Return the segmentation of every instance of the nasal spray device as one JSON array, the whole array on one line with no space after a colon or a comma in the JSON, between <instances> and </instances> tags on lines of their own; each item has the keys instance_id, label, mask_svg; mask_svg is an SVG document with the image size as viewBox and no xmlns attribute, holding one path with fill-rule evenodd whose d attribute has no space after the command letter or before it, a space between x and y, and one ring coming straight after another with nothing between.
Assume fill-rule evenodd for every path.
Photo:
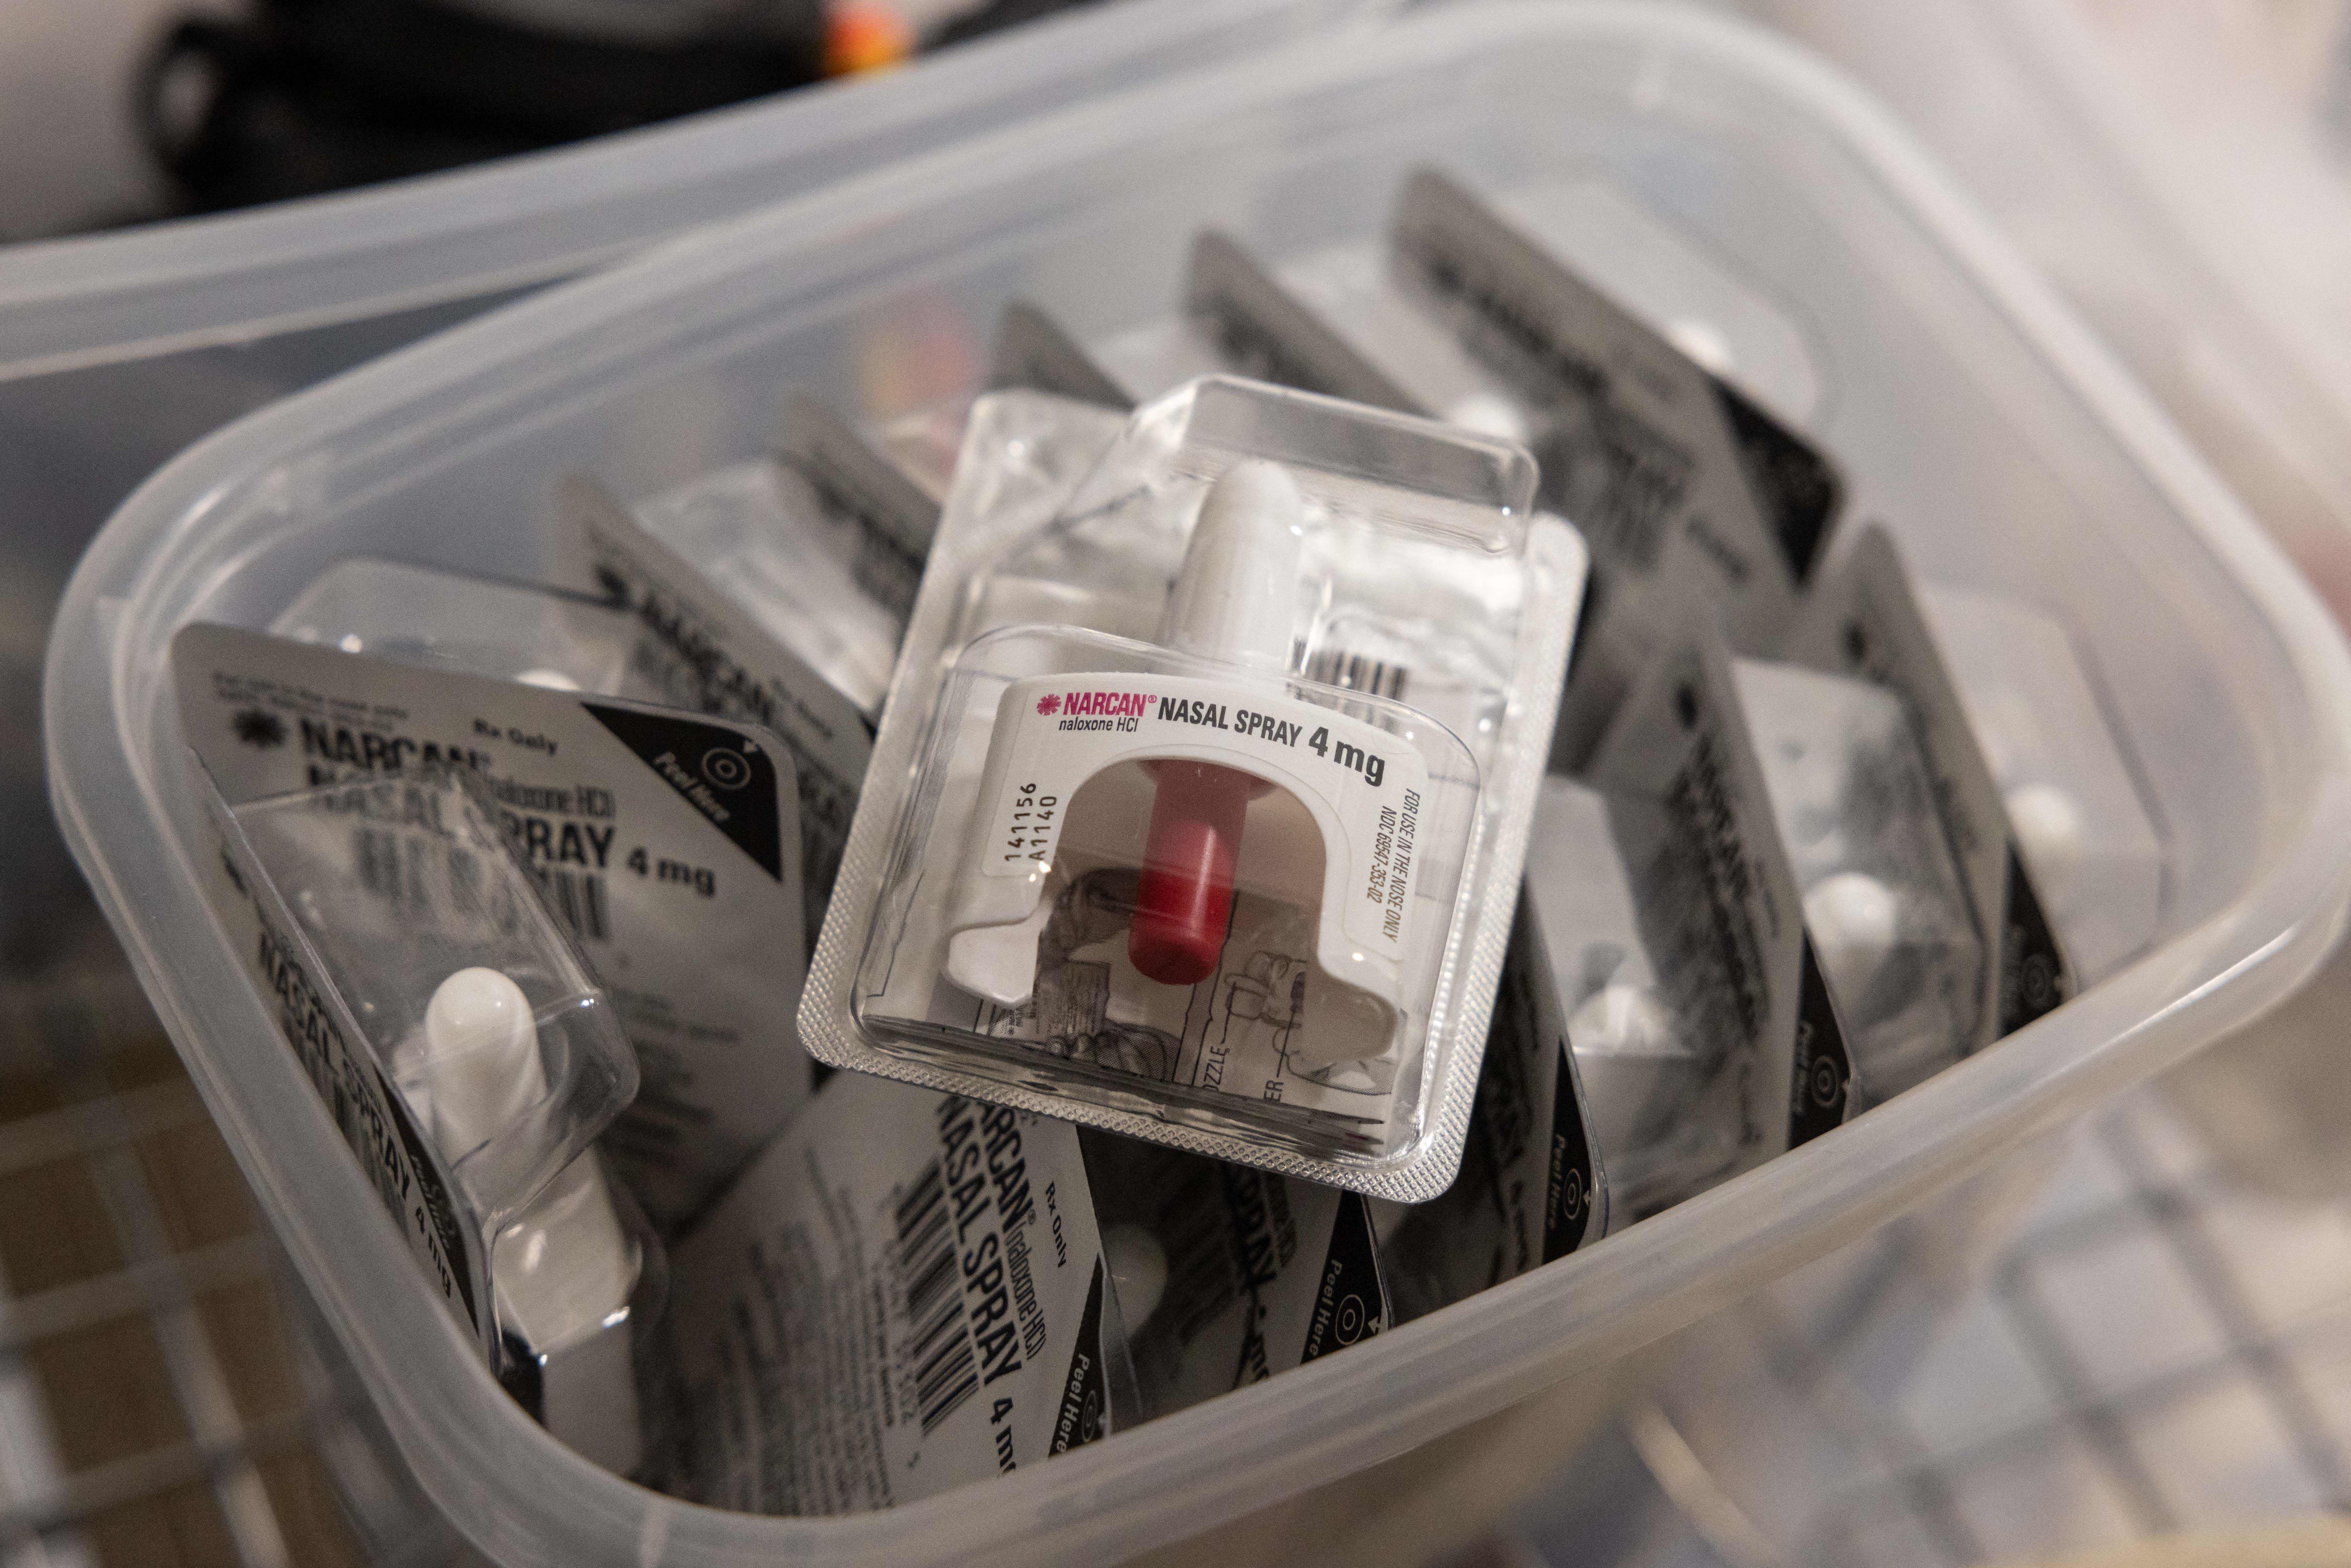
<instances>
[{"instance_id":1,"label":"nasal spray device","mask_svg":"<svg viewBox=\"0 0 2351 1568\"><path fill-rule=\"evenodd\" d=\"M664 1251L626 1189L609 1185L595 1143L637 1093L639 1065L614 1004L504 824L489 784L473 769L428 764L276 793L250 762L223 780L201 757L194 761L222 851L216 904L251 934L257 984L300 987L301 1004L285 1026L319 1090L424 1269L516 1398L575 1450L623 1474L636 1468L642 1448L630 1343L664 1294ZM183 696L232 687L216 674L257 655L311 652L228 628L193 626L174 645Z\"/></svg>"},{"instance_id":2,"label":"nasal spray device","mask_svg":"<svg viewBox=\"0 0 2351 1568\"><path fill-rule=\"evenodd\" d=\"M567 1348L624 1312L636 1276L635 1249L622 1228L605 1176L594 1156L575 1159L518 1218L493 1255L492 1275L502 1317L538 1354ZM434 1138L446 1155L461 1157L528 1113L548 1092L532 1007L518 985L501 970L475 966L453 974L437 987L426 1009L420 1066Z\"/></svg>"},{"instance_id":3,"label":"nasal spray device","mask_svg":"<svg viewBox=\"0 0 2351 1568\"><path fill-rule=\"evenodd\" d=\"M1303 507L1295 484L1284 468L1256 459L1229 469L1208 488L1158 639L1165 645L1280 676L1289 665ZM1157 783L1129 944L1130 960L1140 973L1168 985L1193 985L1213 974L1225 936L1249 801L1272 789L1270 782L1220 764L1168 760L1147 765Z\"/></svg>"},{"instance_id":4,"label":"nasal spray device","mask_svg":"<svg viewBox=\"0 0 2351 1568\"><path fill-rule=\"evenodd\" d=\"M1584 567L1580 541L1562 521L1531 515L1534 465L1521 448L1423 419L1232 378L1205 378L1119 421L1090 405L1025 391L983 395L975 407L800 1015L802 1039L819 1060L1376 1196L1413 1201L1444 1190L1457 1168ZM1012 486L1028 452L1060 425L1103 433L1096 466L1050 497Z\"/></svg>"},{"instance_id":5,"label":"nasal spray device","mask_svg":"<svg viewBox=\"0 0 2351 1568\"><path fill-rule=\"evenodd\" d=\"M1359 788L1386 786L1395 737L1363 721L1296 704L1287 693L1306 507L1295 479L1280 464L1259 458L1235 465L1207 486L1156 639L1176 655L1216 662L1220 680L1155 683L1165 689L1072 692L1065 676L1016 685L999 708L1019 722L1062 713L1056 726L1089 724L1099 707L1111 724L1183 712L1155 736L1140 722L1092 747L1094 775L1131 758L1152 798L1140 856L1105 856L1140 867L1100 878L1088 896L1099 915L1127 916L1123 967L1090 932L1069 949L1055 941L1054 870L1095 858L1065 828L1090 779L1072 768L1069 790L1029 781L1055 777L1026 723L998 721L978 799L1003 800L1008 837L974 836L957 874L949 921L948 979L977 996L1007 1008L1035 1008L1039 970L1065 954L1108 985L1108 1021L1163 1018L1178 1024L1196 987L1216 977L1228 956L1244 841L1255 849L1246 879L1251 894L1281 912L1248 912L1238 934L1259 958L1274 927L1315 923L1285 937L1309 936L1312 956L1284 955L1266 1006L1301 1019L1343 1017L1344 1028L1285 1028L1279 1048L1284 1066L1310 1070L1394 1057L1407 898L1381 899L1375 922L1347 898L1346 828L1306 763L1335 764ZM1423 776L1399 757L1397 825L1422 793L1401 781ZM1238 732L1264 744L1247 754L1185 731ZM1144 685L1125 674L1103 675L1125 689Z\"/></svg>"},{"instance_id":6,"label":"nasal spray device","mask_svg":"<svg viewBox=\"0 0 2351 1568\"><path fill-rule=\"evenodd\" d=\"M591 1149L572 1160L496 1237L489 1266L500 1327L514 1360L536 1373L538 1402L549 1429L585 1455L624 1475L636 1466L642 1446L626 1324L643 1261L642 1249L624 1228L599 1160ZM402 1094L427 1124L444 1156L455 1163L530 1113L549 1094L533 1006L517 981L496 967L471 967L449 975L433 992L419 1031L395 1055Z\"/></svg>"}]
</instances>

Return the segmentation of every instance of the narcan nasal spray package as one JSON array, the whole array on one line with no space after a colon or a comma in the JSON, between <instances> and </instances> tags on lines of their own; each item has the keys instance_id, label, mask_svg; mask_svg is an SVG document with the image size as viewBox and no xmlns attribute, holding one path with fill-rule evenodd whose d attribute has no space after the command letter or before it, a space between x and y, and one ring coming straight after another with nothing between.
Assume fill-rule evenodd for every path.
<instances>
[{"instance_id":1,"label":"narcan nasal spray package","mask_svg":"<svg viewBox=\"0 0 2351 1568\"><path fill-rule=\"evenodd\" d=\"M444 1302L482 1340L498 1376L555 1435L593 1460L626 1474L642 1454L631 1343L660 1304L660 1246L590 1145L635 1093L639 1071L611 1000L515 846L487 783L462 768L429 767L262 796L232 807L196 761L220 851L213 893L265 993L275 998L281 1029Z\"/></svg>"},{"instance_id":2,"label":"narcan nasal spray package","mask_svg":"<svg viewBox=\"0 0 2351 1568\"><path fill-rule=\"evenodd\" d=\"M1874 526L1863 531L1817 586L1786 653L1799 663L1869 680L1899 701L1928 785L1930 812L1940 823L1989 961L1979 966L1980 995L1972 1007L1976 1027L1957 1041L1961 1055L2022 1027L2060 1005L2075 985L1999 788L1899 552L1888 533ZM1860 831L1863 808L1857 801L1841 830L1850 841ZM2037 798L2024 796L2028 811Z\"/></svg>"},{"instance_id":3,"label":"narcan nasal spray package","mask_svg":"<svg viewBox=\"0 0 2351 1568\"><path fill-rule=\"evenodd\" d=\"M2094 671L2062 622L2043 609L2010 597L1931 583L1917 597L2001 799L2022 859L2079 984L2092 984L2114 971L2152 942L2162 916L2166 859L2161 837L2102 702Z\"/></svg>"},{"instance_id":4,"label":"narcan nasal spray package","mask_svg":"<svg viewBox=\"0 0 2351 1568\"><path fill-rule=\"evenodd\" d=\"M172 657L183 729L231 805L304 788L399 776L423 765L478 772L547 899L596 967L643 1065L642 1089L604 1142L658 1226L674 1226L787 1120L810 1091L810 1065L792 1037L799 985L800 869L791 756L771 732L716 717L356 655L230 627L193 624L174 637Z\"/></svg>"},{"instance_id":5,"label":"narcan nasal spray package","mask_svg":"<svg viewBox=\"0 0 2351 1568\"><path fill-rule=\"evenodd\" d=\"M992 353L988 386L990 390L1024 388L1126 412L1134 402L1127 389L1113 379L1060 322L1031 303L1018 300L1005 309L999 320Z\"/></svg>"},{"instance_id":6,"label":"narcan nasal spray package","mask_svg":"<svg viewBox=\"0 0 2351 1568\"><path fill-rule=\"evenodd\" d=\"M558 486L555 549L559 577L596 591L634 618L638 632L630 664L635 678L674 706L759 725L776 734L789 750L798 795L796 821L805 880L798 885L804 932L820 923L871 750L871 719L856 702L768 632L757 613L718 586L594 481L575 476Z\"/></svg>"},{"instance_id":7,"label":"narcan nasal spray package","mask_svg":"<svg viewBox=\"0 0 2351 1568\"><path fill-rule=\"evenodd\" d=\"M878 711L937 519L937 506L916 485L823 404L803 394L786 398L771 455L714 470L639 503L630 513L638 528L693 566L710 587L752 616L765 634L869 716ZM619 525L587 513L585 497L568 492L563 497L561 574L632 602L642 597L647 567L612 536Z\"/></svg>"},{"instance_id":8,"label":"narcan nasal spray package","mask_svg":"<svg viewBox=\"0 0 2351 1568\"><path fill-rule=\"evenodd\" d=\"M1729 947L1703 940L1706 932L1736 934L1750 928L1740 876L1709 877L1688 841L1674 832L1675 807L1653 793L1629 792L1612 797L1555 775L1545 779L1528 861L1527 883L1543 980L1556 998L1605 1185L1604 1219L1619 1228L1694 1195L1736 1170L1746 1122L1758 1112L1749 1095L1725 1092L1720 1068L1739 1058L1703 1027L1737 1017L1737 1004L1724 1005L1737 966L1724 961ZM1775 882L1771 899L1783 904L1794 891ZM1767 880L1777 874L1766 858L1757 863Z\"/></svg>"},{"instance_id":9,"label":"narcan nasal spray package","mask_svg":"<svg viewBox=\"0 0 2351 1568\"><path fill-rule=\"evenodd\" d=\"M276 635L428 668L512 680L556 690L659 702L664 695L641 669L634 656L639 627L627 612L589 595L361 556L340 561L316 577L268 628Z\"/></svg>"},{"instance_id":10,"label":"narcan nasal spray package","mask_svg":"<svg viewBox=\"0 0 2351 1568\"><path fill-rule=\"evenodd\" d=\"M1533 466L1522 450L1416 419L1246 382L1209 378L1137 412L1088 476L1050 510L1008 503L1001 472L1028 450L1001 437L1011 410L1102 419L1098 408L1016 392L980 399L920 599L800 1020L819 1059L1401 1200L1435 1196L1458 1165L1584 563L1573 530L1531 512Z\"/></svg>"},{"instance_id":11,"label":"narcan nasal spray package","mask_svg":"<svg viewBox=\"0 0 2351 1568\"><path fill-rule=\"evenodd\" d=\"M1212 229L1196 236L1189 255L1180 310L1175 317L1116 335L1099 345L1099 361L1110 383L1144 398L1156 397L1195 378L1219 374L1251 379L1398 412L1418 413L1406 394L1350 344L1293 299L1279 281L1226 234ZM1066 356L1038 353L1045 339L1034 320L1019 329L1028 357L1047 371L1069 364Z\"/></svg>"},{"instance_id":12,"label":"narcan nasal spray package","mask_svg":"<svg viewBox=\"0 0 2351 1568\"><path fill-rule=\"evenodd\" d=\"M1733 677L1784 847L1803 901L1804 919L1846 1034L1858 1110L1914 1086L1973 1049L1985 1024L1987 958L1915 732L1902 703L1883 686L1785 663L1738 660Z\"/></svg>"},{"instance_id":13,"label":"narcan nasal spray package","mask_svg":"<svg viewBox=\"0 0 2351 1568\"><path fill-rule=\"evenodd\" d=\"M1079 1134L1103 1248L1115 1281L1144 1410L1155 1417L1253 1383L1374 1337L1390 1326L1393 1312L1372 1201L1355 1194L1167 1147L1088 1130Z\"/></svg>"},{"instance_id":14,"label":"narcan nasal spray package","mask_svg":"<svg viewBox=\"0 0 2351 1568\"><path fill-rule=\"evenodd\" d=\"M715 1507L772 1514L830 1515L889 1507L1043 1461L1139 1418L1118 1304L1074 1127L1016 1111L852 1073L830 1078L802 1115L753 1163L677 1250L672 1277L671 1371L655 1479L672 1491Z\"/></svg>"},{"instance_id":15,"label":"narcan nasal spray package","mask_svg":"<svg viewBox=\"0 0 2351 1568\"><path fill-rule=\"evenodd\" d=\"M1540 862L1530 873L1569 1011L1569 1023L1611 1170L1613 1197L1639 1218L1841 1124L1848 1116L1852 1069L1844 1030L1813 940L1726 651L1703 629L1670 652L1625 704L1601 742L1585 781L1601 799L1636 916L1640 949L1614 938L1622 920L1578 921L1571 906L1604 909L1611 901L1607 862L1580 865L1565 885L1553 884ZM1599 855L1591 794L1559 794L1545 805L1577 825L1575 842Z\"/></svg>"},{"instance_id":16,"label":"narcan nasal spray package","mask_svg":"<svg viewBox=\"0 0 2351 1568\"><path fill-rule=\"evenodd\" d=\"M1498 995L1460 1176L1445 1194L1423 1205L1382 1207L1380 1260L1399 1321L1408 1321L1566 1255L1607 1232L1612 1199L1556 977L1531 899L1521 899ZM1540 838L1530 845L1530 864L1544 849ZM1608 853L1604 822L1600 850Z\"/></svg>"},{"instance_id":17,"label":"narcan nasal spray package","mask_svg":"<svg viewBox=\"0 0 2351 1568\"><path fill-rule=\"evenodd\" d=\"M1787 632L1829 538L1844 491L1836 468L1805 437L1582 279L1466 187L1435 170L1421 170L1407 182L1392 225L1393 279L1512 390L1543 475L1543 503L1577 523L1593 549L1593 597L1558 727L1557 756L1565 769L1581 768L1618 703L1671 643L1673 629L1704 617L1718 622L1738 653L1770 653Z\"/></svg>"}]
</instances>

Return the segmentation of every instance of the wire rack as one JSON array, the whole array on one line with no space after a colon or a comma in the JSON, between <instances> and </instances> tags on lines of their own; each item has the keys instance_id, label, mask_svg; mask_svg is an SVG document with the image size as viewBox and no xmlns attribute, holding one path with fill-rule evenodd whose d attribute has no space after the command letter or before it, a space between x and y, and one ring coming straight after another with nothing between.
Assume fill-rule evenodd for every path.
<instances>
[{"instance_id":1,"label":"wire rack","mask_svg":"<svg viewBox=\"0 0 2351 1568\"><path fill-rule=\"evenodd\" d=\"M97 965L63 979L0 989L0 1563L6 1568L275 1568L453 1562L459 1551L389 1464L359 1402L320 1352L273 1242L258 1227L242 1176L128 972Z\"/></svg>"},{"instance_id":2,"label":"wire rack","mask_svg":"<svg viewBox=\"0 0 2351 1568\"><path fill-rule=\"evenodd\" d=\"M1967 1287L1930 1308L1905 1303L1906 1334L1847 1332L1782 1289L1762 1293L1666 1344L1649 1394L1547 1494L1481 1550L1494 1562L1765 1567L1798 1563L1948 1567L2084 1552L2182 1531L2239 1529L2279 1518L2351 1509L2351 1205L2275 1196L2235 1178L2207 1151L2158 1088L2138 1092L2071 1134L2043 1198ZM1916 1231L1876 1260L1885 1281L1923 1280L1929 1235Z\"/></svg>"}]
</instances>

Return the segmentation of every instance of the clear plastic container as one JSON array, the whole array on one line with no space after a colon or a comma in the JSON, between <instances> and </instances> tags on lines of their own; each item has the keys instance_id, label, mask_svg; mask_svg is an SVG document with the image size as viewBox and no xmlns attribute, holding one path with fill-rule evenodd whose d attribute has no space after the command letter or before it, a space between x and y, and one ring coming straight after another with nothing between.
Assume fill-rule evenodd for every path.
<instances>
[{"instance_id":1,"label":"clear plastic container","mask_svg":"<svg viewBox=\"0 0 2351 1568\"><path fill-rule=\"evenodd\" d=\"M2351 660L2317 601L2130 382L1888 118L1841 78L1761 35L1693 14L1601 5L1438 11L1390 29L1319 40L1055 115L781 206L495 316L272 410L186 455L129 502L85 559L57 620L47 682L53 795L67 832L277 1229L424 1489L481 1550L505 1564L1102 1559L1223 1526L1270 1542L1312 1520L1356 1521L1396 1491L1407 1451L1486 1416L1489 1438L1535 1431L1498 1414L1572 1380L1602 1382L1624 1354L1858 1235L2247 1020L2301 982L2334 937L2351 888ZM1403 173L1433 160L1484 190L1536 183L1605 187L1750 287L1802 345L1821 393L1808 421L1927 577L2039 600L2100 666L2107 711L2167 833L2165 903L2152 949L2059 1009L1872 1113L1623 1233L1361 1346L1045 1464L885 1513L809 1521L714 1513L633 1490L548 1441L496 1388L430 1296L206 911L196 877L202 817L185 793L162 651L176 626L200 616L265 625L332 559L373 552L490 575L529 576L551 485L583 465L637 497L761 449L782 386L802 384L853 417L889 412L914 388L976 391L997 311L1021 295L1092 340L1165 316L1196 230L1219 225L1270 263L1342 242L1374 245ZM919 353L903 329L918 313L936 340ZM1746 318L1715 322L1736 361Z\"/></svg>"}]
</instances>

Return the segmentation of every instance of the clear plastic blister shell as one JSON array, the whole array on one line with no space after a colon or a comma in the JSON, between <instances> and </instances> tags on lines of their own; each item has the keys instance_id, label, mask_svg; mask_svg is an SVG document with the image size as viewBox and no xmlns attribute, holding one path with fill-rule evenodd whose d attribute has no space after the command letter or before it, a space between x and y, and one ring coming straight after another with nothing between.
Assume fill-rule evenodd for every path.
<instances>
[{"instance_id":1,"label":"clear plastic blister shell","mask_svg":"<svg viewBox=\"0 0 2351 1568\"><path fill-rule=\"evenodd\" d=\"M1978 1027L1985 953L1934 800L1918 744L1898 699L1868 683L1781 664L1740 660L1732 671L1776 819L1803 903L1805 922L1848 1039L1855 1081L1866 1100L1879 1101L1914 1086L1963 1055Z\"/></svg>"},{"instance_id":2,"label":"clear plastic blister shell","mask_svg":"<svg viewBox=\"0 0 2351 1568\"><path fill-rule=\"evenodd\" d=\"M1660 808L1634 800L1614 800L1572 779L1551 776L1544 780L1528 858L1528 891L1535 908L1620 1225L1667 1207L1729 1174L1736 1165L1739 1105L1718 1083L1724 1053L1706 1050L1707 1040L1730 1038L1698 1026L1726 988L1713 970L1709 943L1675 941L1671 912L1704 908L1693 868L1682 868Z\"/></svg>"},{"instance_id":3,"label":"clear plastic blister shell","mask_svg":"<svg viewBox=\"0 0 2351 1568\"><path fill-rule=\"evenodd\" d=\"M370 557L340 561L319 574L268 628L276 634L419 665L513 679L553 689L656 700L629 672L638 630L631 615L584 595Z\"/></svg>"},{"instance_id":4,"label":"clear plastic blister shell","mask_svg":"<svg viewBox=\"0 0 2351 1568\"><path fill-rule=\"evenodd\" d=\"M1034 461L1033 438L991 435L993 397L978 403L872 777L861 810L851 850L889 857L871 894L835 900L801 1024L818 1057L1384 1196L1425 1197L1447 1185L1458 1155L1583 565L1571 531L1529 515L1531 460L1509 445L1325 398L1212 377L1143 410L1054 513L1005 527L974 498L1024 493L998 472ZM1299 507L1282 571L1247 632L1263 656L1223 657L1156 641L1184 588L1196 517L1228 475L1265 458L1290 477ZM1239 845L1228 905L1211 911L1181 963L1154 957L1161 821L1224 810ZM1034 394L1005 394L1083 431L1102 428L1102 411Z\"/></svg>"},{"instance_id":5,"label":"clear plastic blister shell","mask_svg":"<svg viewBox=\"0 0 2351 1568\"><path fill-rule=\"evenodd\" d=\"M222 808L251 863L306 939L322 986L353 1021L373 1059L452 1176L465 1223L488 1260L502 1375L566 1438L624 1471L635 1462L636 1429L628 1359L630 1320L656 1305L659 1249L647 1225L603 1171L590 1142L634 1097L638 1064L607 993L542 898L533 874L503 839L486 788L465 772L422 768L402 776L317 788Z\"/></svg>"},{"instance_id":6,"label":"clear plastic blister shell","mask_svg":"<svg viewBox=\"0 0 2351 1568\"><path fill-rule=\"evenodd\" d=\"M1088 1133L1081 1134L1086 1176L1117 1305L1132 1356L1140 1414L1155 1419L1382 1333L1389 1325L1384 1254L1364 1200L1340 1191L1169 1148Z\"/></svg>"},{"instance_id":7,"label":"clear plastic blister shell","mask_svg":"<svg viewBox=\"0 0 2351 1568\"><path fill-rule=\"evenodd\" d=\"M618 1475L632 1476L641 1470L646 1448L637 1368L642 1335L659 1322L667 1302L667 1259L653 1227L599 1153L592 1147L568 1165L495 1240L491 1267L502 1331L503 1379L547 1428L584 1457Z\"/></svg>"},{"instance_id":8,"label":"clear plastic blister shell","mask_svg":"<svg viewBox=\"0 0 2351 1568\"><path fill-rule=\"evenodd\" d=\"M2008 811L2010 824L2052 922L2084 986L2095 983L2145 948L2159 926L2164 897L2164 846L2084 662L2063 623L2015 598L1929 583L1918 595Z\"/></svg>"},{"instance_id":9,"label":"clear plastic blister shell","mask_svg":"<svg viewBox=\"0 0 2351 1568\"><path fill-rule=\"evenodd\" d=\"M718 468L638 505L637 517L648 531L677 549L756 616L761 626L864 710L876 711L889 681L903 623L890 608L856 580L856 525L830 516L807 479L771 458Z\"/></svg>"},{"instance_id":10,"label":"clear plastic blister shell","mask_svg":"<svg viewBox=\"0 0 2351 1568\"><path fill-rule=\"evenodd\" d=\"M828 407L804 395L787 400L771 456L716 468L638 505L637 521L752 613L761 629L869 715L879 712L937 520L937 506L905 464L885 456Z\"/></svg>"},{"instance_id":11,"label":"clear plastic blister shell","mask_svg":"<svg viewBox=\"0 0 2351 1568\"><path fill-rule=\"evenodd\" d=\"M1101 346L1100 383L1090 392L1067 385L1056 388L1071 395L1094 395L1123 386L1153 397L1196 377L1221 374L1242 376L1403 413L1425 414L1426 408L1327 322L1307 309L1249 249L1221 228L1210 227L1196 233L1188 252L1182 313L1176 319L1118 335Z\"/></svg>"},{"instance_id":12,"label":"clear plastic blister shell","mask_svg":"<svg viewBox=\"0 0 2351 1568\"><path fill-rule=\"evenodd\" d=\"M1104 412L1105 424L1098 434L1080 420L1055 418L1039 424L1019 445L1008 449L1010 474L1057 475L1057 499L1078 476L1063 471L1073 454L1088 468L1137 401L1058 321L1025 300L1006 304L995 321L989 374L984 388L956 392L879 421L867 429L871 445L925 495L943 506L955 482L959 456L977 397L988 391L1023 390L1093 404ZM1200 365L1144 384L1155 393L1217 366Z\"/></svg>"},{"instance_id":13,"label":"clear plastic blister shell","mask_svg":"<svg viewBox=\"0 0 2351 1568\"><path fill-rule=\"evenodd\" d=\"M421 769L406 776L271 796L232 810L258 862L327 965L325 978L342 996L377 1058L441 1148L485 1232L495 1236L630 1102L637 1084L636 1059L604 989L498 831L494 807L463 774ZM428 1030L428 1012L444 980L469 968L495 971L512 982L527 1007L536 1051L520 1049L521 1025ZM468 1072L465 1058L502 1053ZM464 1088L436 1094L443 1082Z\"/></svg>"}]
</instances>

